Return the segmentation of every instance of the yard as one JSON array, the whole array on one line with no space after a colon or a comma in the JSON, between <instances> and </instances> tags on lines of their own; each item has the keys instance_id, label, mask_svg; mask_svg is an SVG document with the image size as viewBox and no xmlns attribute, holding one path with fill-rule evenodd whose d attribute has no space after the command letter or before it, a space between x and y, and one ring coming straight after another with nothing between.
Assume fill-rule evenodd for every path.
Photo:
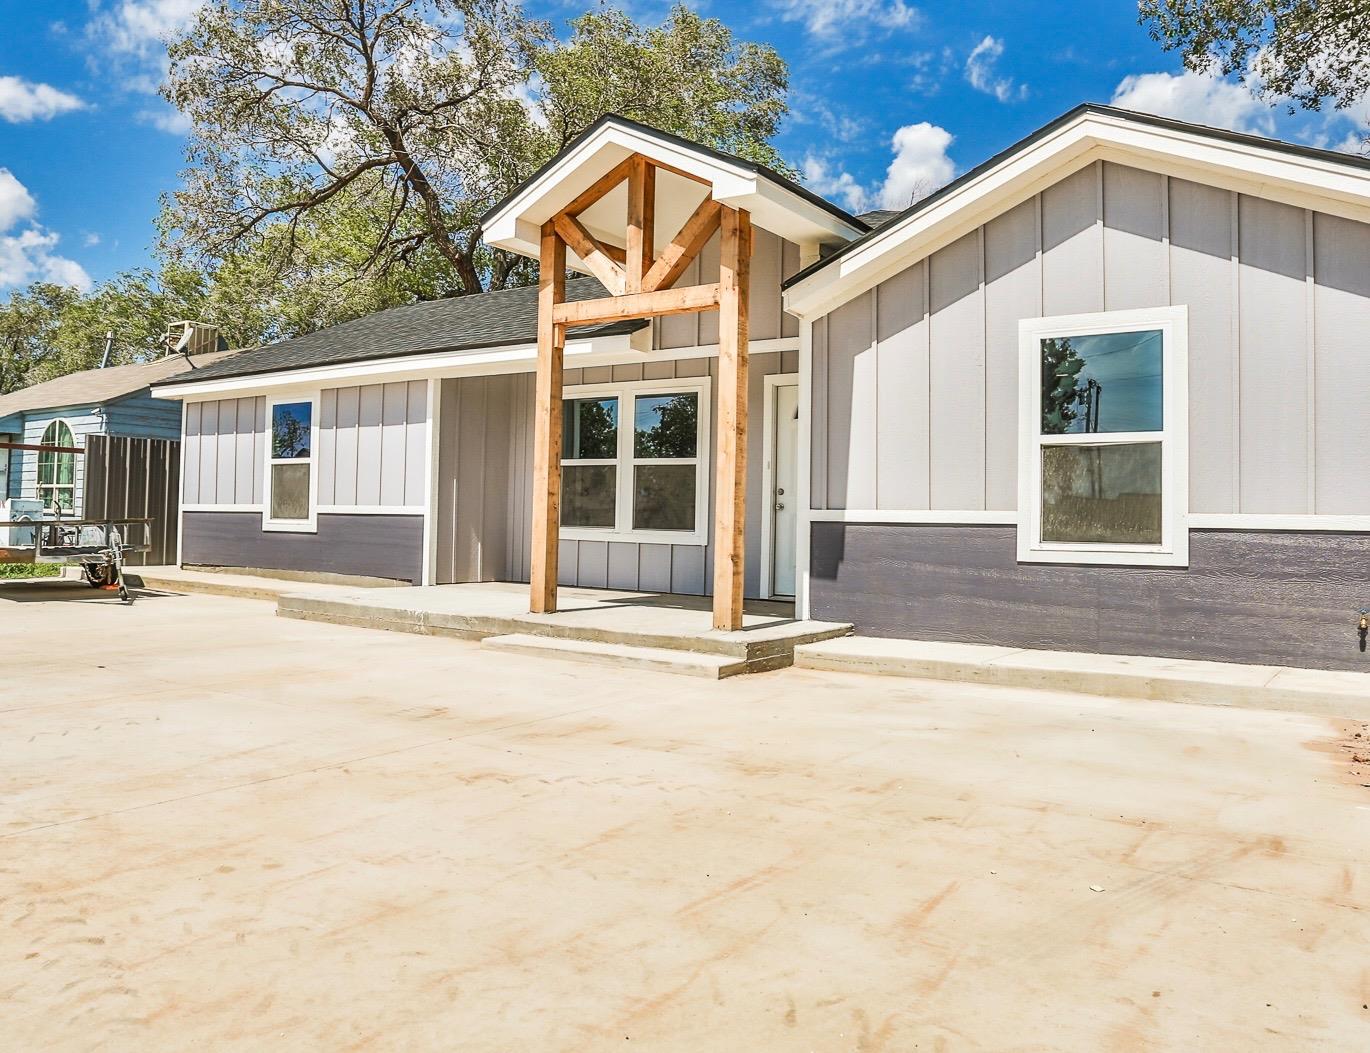
<instances>
[{"instance_id":1,"label":"yard","mask_svg":"<svg viewBox=\"0 0 1370 1053\"><path fill-rule=\"evenodd\" d=\"M0 801L0 990L7 1049L760 1050L1365 1048L1370 1021L1370 766L1353 763L1356 726L1313 717L789 671L716 683L492 654L473 644L278 619L264 601L150 595L126 610L102 593L6 587L0 593Z\"/></svg>"}]
</instances>

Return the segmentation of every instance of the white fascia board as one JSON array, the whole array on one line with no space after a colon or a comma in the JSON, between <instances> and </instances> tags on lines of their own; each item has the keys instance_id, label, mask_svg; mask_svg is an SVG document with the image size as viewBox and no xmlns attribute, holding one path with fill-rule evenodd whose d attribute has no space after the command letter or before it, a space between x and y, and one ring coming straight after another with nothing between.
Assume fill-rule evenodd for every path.
<instances>
[{"instance_id":1,"label":"white fascia board","mask_svg":"<svg viewBox=\"0 0 1370 1053\"><path fill-rule=\"evenodd\" d=\"M491 217L483 230L487 244L532 257L539 255L540 225L624 158L636 152L709 183L713 199L727 206L749 210L757 224L792 241L833 239L852 240L863 232L829 211L752 170L636 129L609 123L569 152Z\"/></svg>"},{"instance_id":2,"label":"white fascia board","mask_svg":"<svg viewBox=\"0 0 1370 1053\"><path fill-rule=\"evenodd\" d=\"M485 349L481 351L410 355L234 377L194 384L170 384L154 387L151 394L158 398L198 400L279 391L283 389L331 387L453 376L520 371L520 363L536 362L537 344L532 342ZM575 360L575 368L604 359L630 359L647 355L651 327L645 327L636 333L567 341L565 358Z\"/></svg>"},{"instance_id":3,"label":"white fascia board","mask_svg":"<svg viewBox=\"0 0 1370 1053\"><path fill-rule=\"evenodd\" d=\"M784 291L784 310L803 318L819 317L1081 168L1098 160L1112 161L1365 222L1370 222L1370 172L1321 158L1292 154L1257 144L1229 141L1179 129L1139 123L1109 114L1085 113L927 208L875 236L859 248Z\"/></svg>"}]
</instances>

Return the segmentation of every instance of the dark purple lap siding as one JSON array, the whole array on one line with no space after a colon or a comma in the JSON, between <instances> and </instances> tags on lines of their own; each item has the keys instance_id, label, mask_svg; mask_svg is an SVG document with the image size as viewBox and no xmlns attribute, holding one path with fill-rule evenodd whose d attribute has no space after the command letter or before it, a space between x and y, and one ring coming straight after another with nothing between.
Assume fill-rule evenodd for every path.
<instances>
[{"instance_id":1,"label":"dark purple lap siding","mask_svg":"<svg viewBox=\"0 0 1370 1053\"><path fill-rule=\"evenodd\" d=\"M419 515L373 515L319 514L316 534L262 531L260 512L184 512L182 526L181 560L182 564L284 570L382 578L419 583L422 579L423 553L423 517Z\"/></svg>"},{"instance_id":2,"label":"dark purple lap siding","mask_svg":"<svg viewBox=\"0 0 1370 1053\"><path fill-rule=\"evenodd\" d=\"M811 617L854 623L858 634L1103 653L1131 654L1370 672L1370 656L1360 650L1357 630L1358 610L1370 606L1370 534L1191 531L1189 568L1145 568L1018 564L1015 528L1008 526L941 526L814 523L811 553Z\"/></svg>"}]
</instances>

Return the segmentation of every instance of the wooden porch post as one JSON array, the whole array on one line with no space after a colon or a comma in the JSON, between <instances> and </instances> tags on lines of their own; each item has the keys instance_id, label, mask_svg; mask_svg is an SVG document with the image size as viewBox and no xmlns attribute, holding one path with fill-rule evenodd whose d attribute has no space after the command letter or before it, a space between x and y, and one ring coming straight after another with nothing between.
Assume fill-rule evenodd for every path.
<instances>
[{"instance_id":1,"label":"wooden porch post","mask_svg":"<svg viewBox=\"0 0 1370 1053\"><path fill-rule=\"evenodd\" d=\"M748 374L748 317L752 231L749 212L725 207L722 218L719 294L719 380L716 446L716 479L714 539L713 626L716 630L736 630L742 628L743 606Z\"/></svg>"},{"instance_id":2,"label":"wooden porch post","mask_svg":"<svg viewBox=\"0 0 1370 1053\"><path fill-rule=\"evenodd\" d=\"M531 613L551 613L557 610L563 367L565 326L554 321L555 307L564 301L566 258L565 244L550 221L541 227L537 338L538 350L536 381L530 593Z\"/></svg>"}]
</instances>

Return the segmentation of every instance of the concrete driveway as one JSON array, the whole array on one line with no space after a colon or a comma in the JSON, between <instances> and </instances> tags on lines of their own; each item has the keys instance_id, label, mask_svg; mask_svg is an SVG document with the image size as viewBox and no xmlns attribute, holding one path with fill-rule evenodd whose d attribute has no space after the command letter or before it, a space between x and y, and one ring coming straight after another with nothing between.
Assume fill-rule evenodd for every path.
<instances>
[{"instance_id":1,"label":"concrete driveway","mask_svg":"<svg viewBox=\"0 0 1370 1053\"><path fill-rule=\"evenodd\" d=\"M474 644L278 619L267 602L207 597L148 597L128 610L97 593L0 591L0 993L7 1050L909 1050L1364 1049L1370 1043L1370 765L1354 763L1364 728L1313 717L789 671L716 683L489 654Z\"/></svg>"}]
</instances>

